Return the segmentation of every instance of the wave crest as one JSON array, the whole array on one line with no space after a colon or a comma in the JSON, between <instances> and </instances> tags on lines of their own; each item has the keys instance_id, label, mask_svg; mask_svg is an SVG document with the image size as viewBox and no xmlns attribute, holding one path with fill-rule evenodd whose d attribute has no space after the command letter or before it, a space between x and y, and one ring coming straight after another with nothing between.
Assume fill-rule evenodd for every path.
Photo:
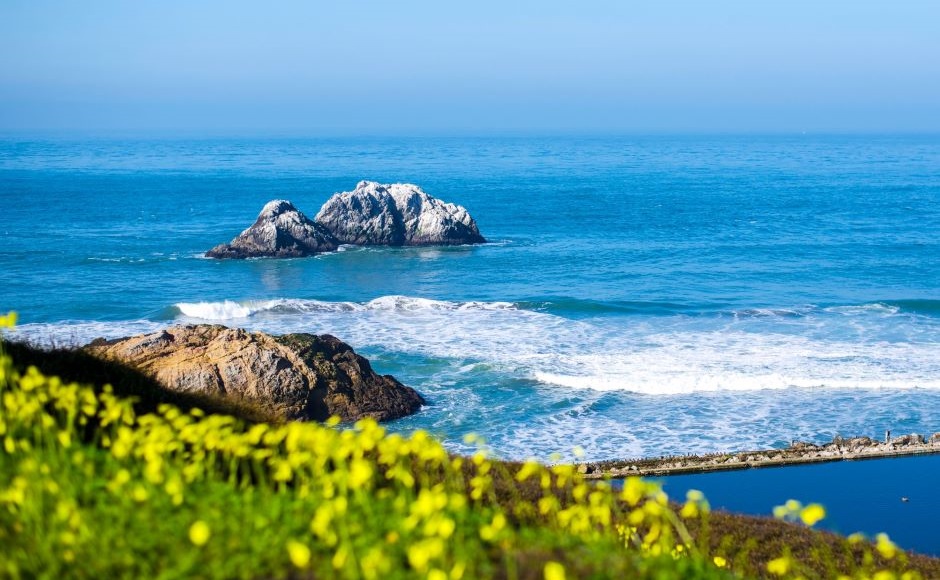
<instances>
[{"instance_id":1,"label":"wave crest","mask_svg":"<svg viewBox=\"0 0 940 580\"><path fill-rule=\"evenodd\" d=\"M360 302L283 299L250 301L180 302L161 314L162 323L216 322L277 334L303 332L334 334L366 353L410 363L394 369L423 381L424 363L412 365L413 360L449 365L464 370L438 379L458 383L476 372L492 373L491 383L509 379L565 387L572 390L623 391L653 395L722 391L786 390L791 388L940 389L940 364L935 353L940 340L940 322L936 318L895 312L896 304L873 303L856 307L811 307L788 310L754 309L733 317L714 309L711 316L592 316L560 315L542 304L474 301L450 301L393 295ZM123 336L142 328L138 323L91 322L30 326L16 331L33 335L56 333L90 338Z\"/></svg>"},{"instance_id":2,"label":"wave crest","mask_svg":"<svg viewBox=\"0 0 940 580\"><path fill-rule=\"evenodd\" d=\"M238 302L229 300L217 302L176 303L173 308L175 316L212 321L222 321L246 319L258 314L270 312L284 314L328 313L351 312L382 311L412 312L427 311L511 310L517 307L509 302L460 301L446 301L395 295L377 298L367 302L337 302L295 299L282 299Z\"/></svg>"}]
</instances>

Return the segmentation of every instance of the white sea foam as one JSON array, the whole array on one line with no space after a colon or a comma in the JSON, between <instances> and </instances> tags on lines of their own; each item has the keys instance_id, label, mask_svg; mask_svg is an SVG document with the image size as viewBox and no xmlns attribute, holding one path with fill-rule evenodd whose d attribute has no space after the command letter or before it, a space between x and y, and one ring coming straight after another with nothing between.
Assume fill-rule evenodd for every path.
<instances>
[{"instance_id":1,"label":"white sea foam","mask_svg":"<svg viewBox=\"0 0 940 580\"><path fill-rule=\"evenodd\" d=\"M431 405L419 415L395 424L395 429L423 428L446 435L451 449L466 452L459 440L465 432L480 432L503 457L548 456L581 445L593 458L757 448L797 438L820 440L838 433L871 435L940 412L940 323L925 319L913 322L902 314L887 316L879 309L860 310L852 314L816 309L796 318L783 312L741 317L613 317L572 320L541 310L527 310L506 302L443 301L403 296L387 296L364 302L338 302L292 299L179 303L174 310L175 323L216 322L275 333L298 332L330 333L350 343L382 372L390 372L428 396ZM14 330L20 337L59 344L83 344L98 336L111 338L158 330L169 322L140 320L119 322L71 321L53 324L26 324Z\"/></svg>"},{"instance_id":2,"label":"white sea foam","mask_svg":"<svg viewBox=\"0 0 940 580\"><path fill-rule=\"evenodd\" d=\"M454 302L402 296L387 296L375 299L366 303L363 307L367 310L394 311L418 311L422 310L441 311L465 311L482 310L486 311L499 310L514 310L515 306L509 302L494 302L476 301Z\"/></svg>"},{"instance_id":3,"label":"white sea foam","mask_svg":"<svg viewBox=\"0 0 940 580\"><path fill-rule=\"evenodd\" d=\"M769 310L729 323L689 320L679 317L640 322L623 317L618 324L571 320L544 312L520 309L508 302L445 301L403 296L385 296L363 303L295 300L177 304L183 319L238 320L241 325L277 332L330 332L360 347L462 361L461 365L489 364L507 375L566 388L668 395L701 392L775 390L794 388L940 389L940 359L935 355L940 332L930 332L916 341L884 340L884 308L864 307L872 319L852 321L850 337L841 337L818 316L843 316L840 310L793 318L797 310Z\"/></svg>"},{"instance_id":4,"label":"white sea foam","mask_svg":"<svg viewBox=\"0 0 940 580\"><path fill-rule=\"evenodd\" d=\"M34 344L57 347L72 347L84 345L97 338L110 339L157 331L167 325L164 323L147 320L115 321L64 321L50 324L46 323L32 323L22 324L13 329L9 333L10 338L14 340L24 340Z\"/></svg>"},{"instance_id":5,"label":"white sea foam","mask_svg":"<svg viewBox=\"0 0 940 580\"><path fill-rule=\"evenodd\" d=\"M113 263L143 263L147 261L147 259L138 257L96 257L92 256L85 259L90 262Z\"/></svg>"},{"instance_id":6,"label":"white sea foam","mask_svg":"<svg viewBox=\"0 0 940 580\"><path fill-rule=\"evenodd\" d=\"M811 311L811 307L802 307L804 308L783 309L759 308L740 310L733 313L736 318L761 317L765 318L792 317L797 317L806 315Z\"/></svg>"},{"instance_id":7,"label":"white sea foam","mask_svg":"<svg viewBox=\"0 0 940 580\"><path fill-rule=\"evenodd\" d=\"M494 302L472 301L460 302L444 301L395 295L382 297L363 303L341 301L333 302L313 300L283 299L237 302L228 300L220 302L178 303L174 305L183 317L208 321L243 320L257 314L271 312L284 314L363 312L370 311L395 312L490 310L515 309L514 304L507 302Z\"/></svg>"},{"instance_id":8,"label":"white sea foam","mask_svg":"<svg viewBox=\"0 0 940 580\"><path fill-rule=\"evenodd\" d=\"M148 257L134 256L89 256L85 258L85 262L100 263L106 263L137 264L152 263L168 261L174 261L178 259L179 255L175 253L168 254L161 252L151 252Z\"/></svg>"},{"instance_id":9,"label":"white sea foam","mask_svg":"<svg viewBox=\"0 0 940 580\"><path fill-rule=\"evenodd\" d=\"M177 303L177 322L221 322L274 333L297 332L331 333L356 347L453 361L465 370L480 364L503 376L571 389L667 395L723 391L747 391L818 388L863 389L940 389L940 359L937 355L940 328L919 328L911 340L904 340L884 317L885 310L873 307L864 309L870 316L832 330L845 313L822 311L797 319L780 312L780 323L767 319L771 314L731 322L670 317L641 321L627 317L597 322L571 320L545 312L521 309L509 302L447 301L392 295L365 302L339 302L293 299ZM28 325L17 331L32 336L53 332L79 341L100 336L118 336L155 329L157 322L125 322L65 323L52 326Z\"/></svg>"},{"instance_id":10,"label":"white sea foam","mask_svg":"<svg viewBox=\"0 0 940 580\"><path fill-rule=\"evenodd\" d=\"M901 310L898 306L879 303L868 303L870 304L826 307L825 311L849 316L866 315L874 314L884 316L891 316L896 314Z\"/></svg>"},{"instance_id":11,"label":"white sea foam","mask_svg":"<svg viewBox=\"0 0 940 580\"><path fill-rule=\"evenodd\" d=\"M248 317L257 310L253 309L249 306L232 301L218 302L178 303L176 306L184 316L206 320L229 320L244 319Z\"/></svg>"}]
</instances>

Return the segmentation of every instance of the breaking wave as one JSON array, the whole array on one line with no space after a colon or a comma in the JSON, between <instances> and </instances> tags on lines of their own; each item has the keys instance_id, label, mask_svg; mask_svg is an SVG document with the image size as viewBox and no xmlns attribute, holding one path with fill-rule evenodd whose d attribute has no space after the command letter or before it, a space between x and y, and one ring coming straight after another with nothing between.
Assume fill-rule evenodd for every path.
<instances>
[{"instance_id":1,"label":"breaking wave","mask_svg":"<svg viewBox=\"0 0 940 580\"><path fill-rule=\"evenodd\" d=\"M176 303L173 308L176 313L184 317L212 321L242 320L261 313L295 314L382 311L414 312L423 310L438 311L495 310L514 309L515 305L508 302L489 302L477 301L455 302L403 296L385 296L366 302L333 302L313 300L283 299L237 302L229 300L218 302Z\"/></svg>"},{"instance_id":2,"label":"breaking wave","mask_svg":"<svg viewBox=\"0 0 940 580\"><path fill-rule=\"evenodd\" d=\"M482 365L503 377L567 389L629 392L647 395L670 395L703 392L828 388L885 389L940 389L940 357L935 356L940 342L940 320L929 318L914 326L901 315L901 305L876 303L855 306L740 310L733 317L714 310L711 316L634 316L580 317L559 315L549 303L525 302L449 301L394 295L362 302L289 299L176 303L161 315L162 321L96 322L69 322L50 325L25 325L16 332L34 339L46 335L64 336L70 342L80 343L102 336L110 338L154 330L168 323L221 323L275 333L306 332L332 334L367 352L452 361L462 369ZM657 303L654 309L665 310L667 303Z\"/></svg>"},{"instance_id":3,"label":"breaking wave","mask_svg":"<svg viewBox=\"0 0 940 580\"><path fill-rule=\"evenodd\" d=\"M770 319L791 319L827 313L845 316L890 316L898 314L914 314L940 317L940 300L897 300L848 305L804 305L786 308L763 307L732 309L722 304L688 304L660 301L601 301L570 298L532 299L516 302L494 301L451 301L395 295L380 297L366 302L326 301L303 299L286 299L203 302L183 302L175 304L168 313L170 318L178 316L214 321L240 320L263 312L289 313L384 311L410 311L501 310L510 309L542 312L576 319L609 315L723 317L737 319L759 318Z\"/></svg>"}]
</instances>

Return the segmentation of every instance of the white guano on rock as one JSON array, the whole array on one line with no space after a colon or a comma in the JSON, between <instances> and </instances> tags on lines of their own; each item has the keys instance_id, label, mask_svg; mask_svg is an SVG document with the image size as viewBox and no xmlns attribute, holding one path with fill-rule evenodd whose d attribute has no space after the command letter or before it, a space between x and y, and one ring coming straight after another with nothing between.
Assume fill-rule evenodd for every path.
<instances>
[{"instance_id":1,"label":"white guano on rock","mask_svg":"<svg viewBox=\"0 0 940 580\"><path fill-rule=\"evenodd\" d=\"M426 245L456 245L482 243L486 241L480 233L476 223L464 207L436 199L414 184L381 184L370 181L360 181L353 191L337 193L324 204L314 220L331 233L340 243L360 245L415 246Z\"/></svg>"},{"instance_id":2,"label":"white guano on rock","mask_svg":"<svg viewBox=\"0 0 940 580\"><path fill-rule=\"evenodd\" d=\"M219 245L206 252L206 256L212 258L292 257L302 257L335 250L338 246L336 239L322 226L310 220L290 202L285 200L273 200L265 205L254 224L228 243Z\"/></svg>"}]
</instances>

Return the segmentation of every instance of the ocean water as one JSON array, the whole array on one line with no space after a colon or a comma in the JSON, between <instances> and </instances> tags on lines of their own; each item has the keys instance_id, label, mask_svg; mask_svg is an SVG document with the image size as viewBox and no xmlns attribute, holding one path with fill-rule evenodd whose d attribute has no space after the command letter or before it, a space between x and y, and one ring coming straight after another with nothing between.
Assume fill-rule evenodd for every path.
<instances>
[{"instance_id":1,"label":"ocean water","mask_svg":"<svg viewBox=\"0 0 940 580\"><path fill-rule=\"evenodd\" d=\"M713 509L770 517L774 506L783 505L788 499L796 499L805 505L814 502L820 503L826 507L826 517L816 526L845 535L859 532L871 538L883 532L902 548L940 557L940 538L936 533L936 523L940 517L940 499L935 492L932 483L940 466L940 454L873 460L863 460L671 476L659 478L670 497L682 500L690 489L702 491Z\"/></svg>"},{"instance_id":2,"label":"ocean water","mask_svg":"<svg viewBox=\"0 0 940 580\"><path fill-rule=\"evenodd\" d=\"M392 374L424 394L430 403L417 415L387 424L393 431L431 430L456 451L465 451L464 434L479 433L502 458L570 456L578 446L589 460L786 446L793 439L823 442L836 435L940 432L940 136L797 136L732 136L271 139L216 140L0 139L0 310L15 309L22 317L16 336L58 344L80 344L97 337L119 337L181 323L211 322L275 332L331 333L350 343L381 372ZM286 197L311 217L333 192L350 190L360 179L420 184L429 194L467 206L490 243L474 247L352 248L307 259L228 261L205 260L200 253L248 228L266 201Z\"/></svg>"}]
</instances>

